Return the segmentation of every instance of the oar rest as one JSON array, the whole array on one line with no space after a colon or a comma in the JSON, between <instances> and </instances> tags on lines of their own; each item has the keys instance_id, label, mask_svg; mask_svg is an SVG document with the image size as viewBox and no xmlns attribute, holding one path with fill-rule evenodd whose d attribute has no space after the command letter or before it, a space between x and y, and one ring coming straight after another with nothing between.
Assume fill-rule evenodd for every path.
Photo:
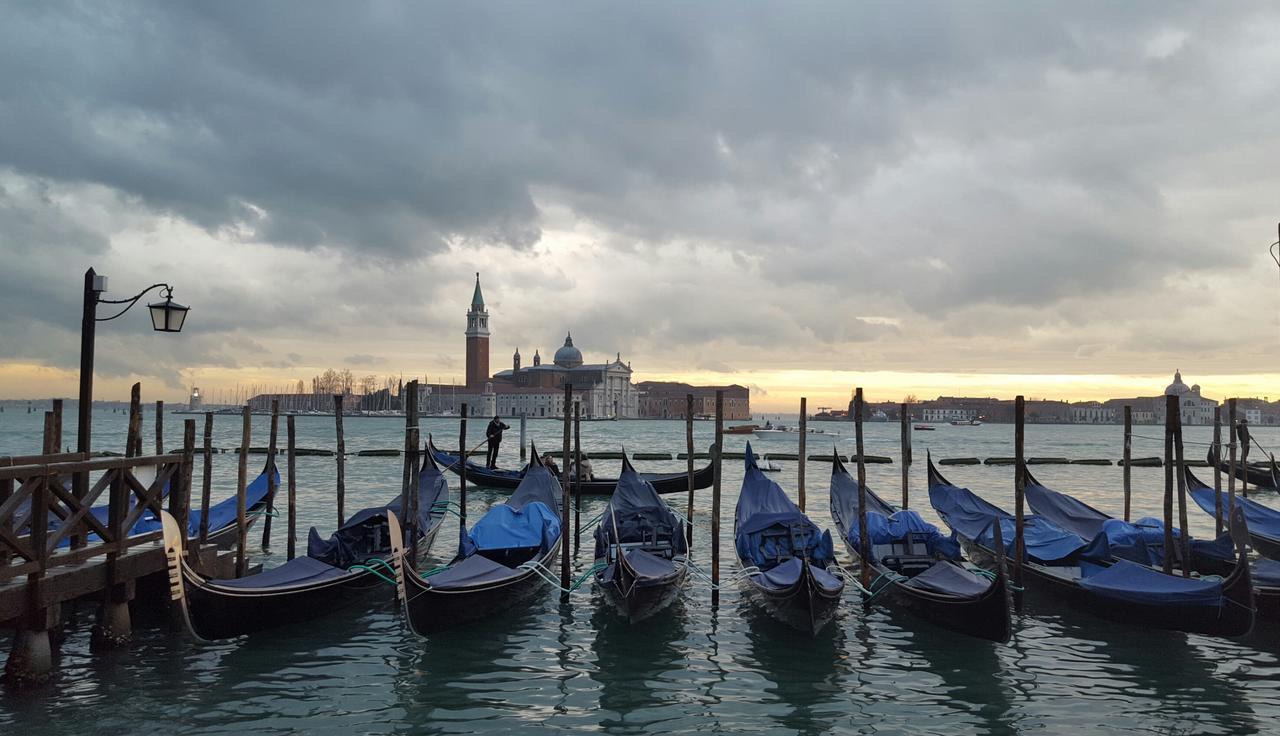
<instances>
[{"instance_id":1,"label":"oar rest","mask_svg":"<svg viewBox=\"0 0 1280 736\"><path fill-rule=\"evenodd\" d=\"M929 533L913 531L887 544L876 544L872 546L872 554L883 565L896 572L910 577L931 567L935 560L928 548Z\"/></svg>"}]
</instances>

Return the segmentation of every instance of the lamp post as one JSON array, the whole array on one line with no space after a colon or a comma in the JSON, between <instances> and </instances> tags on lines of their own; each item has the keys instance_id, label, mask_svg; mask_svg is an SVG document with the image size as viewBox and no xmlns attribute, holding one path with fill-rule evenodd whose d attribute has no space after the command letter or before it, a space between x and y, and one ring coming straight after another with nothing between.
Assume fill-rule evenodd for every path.
<instances>
[{"instance_id":1,"label":"lamp post","mask_svg":"<svg viewBox=\"0 0 1280 736\"><path fill-rule=\"evenodd\" d=\"M117 319L130 310L145 295L154 289L160 289L163 300L148 304L154 330L164 332L180 332L189 308L172 300L172 287L163 283L153 284L132 297L120 300L102 299L101 295L107 290L107 278L97 274L92 267L85 272L78 416L77 453L90 453L91 432L90 428L96 323ZM97 316L97 304L124 305L121 309L113 315L101 318ZM76 494L81 498L87 491L87 475L80 473L77 477Z\"/></svg>"}]
</instances>

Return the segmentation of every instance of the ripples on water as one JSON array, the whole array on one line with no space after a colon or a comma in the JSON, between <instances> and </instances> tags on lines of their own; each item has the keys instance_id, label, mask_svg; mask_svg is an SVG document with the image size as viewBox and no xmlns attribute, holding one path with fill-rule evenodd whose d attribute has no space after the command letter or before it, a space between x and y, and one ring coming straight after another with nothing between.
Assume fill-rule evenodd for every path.
<instances>
[{"instance_id":1,"label":"ripples on water","mask_svg":"<svg viewBox=\"0 0 1280 736\"><path fill-rule=\"evenodd\" d=\"M77 610L61 652L56 683L48 693L0 696L0 732L32 736L49 733L474 733L587 729L619 734L705 731L779 733L861 732L922 734L1110 732L1162 734L1275 732L1280 700L1280 625L1267 626L1244 641L1114 627L1030 595L1007 646L954 636L883 606L866 610L850 595L838 619L814 640L798 637L750 607L729 587L713 609L708 592L690 584L685 598L664 615L631 628L610 616L597 595L584 590L565 606L553 592L509 614L426 641L409 635L387 596L291 631L273 631L230 642L194 644L155 628L138 628L133 648L101 657L87 653L92 607ZM1118 458L1119 427L1031 427L1027 428L1030 454ZM681 451L684 425L662 422L583 424L586 448ZM1114 467L1037 467L1040 480L1115 513L1120 507L1120 470ZM1012 427L947 428L915 438L918 456L929 446L937 456L1008 455ZM333 459L299 458L300 536L310 524L333 526ZM399 465L394 459L349 458L347 509L379 503L398 489ZM949 467L948 476L1003 504L1011 503L1011 468ZM349 449L396 447L402 426L393 420L347 419ZM39 426L25 414L0 414L0 454L30 452ZM1137 515L1159 515L1160 469L1133 469ZM809 511L819 524L828 525L826 464L808 464ZM332 446L332 419L299 418L299 446ZM727 462L722 550L731 550L732 505L742 473L737 462ZM897 456L896 425L868 425L868 452ZM889 498L899 497L898 465L869 466L869 482ZM707 562L709 493L698 493L696 550ZM101 448L122 444L121 415L96 417ZM235 481L235 457L215 459L215 498ZM548 448L559 445L559 424L530 422L532 437ZM230 446L238 441L238 418L219 417L215 445ZM808 451L851 450L851 437L811 437ZM929 519L921 466L913 470L913 499ZM795 452L795 438L756 442L758 451ZM448 521L432 553L447 557L457 526ZM433 430L456 445L457 422L430 420ZM472 491L472 518L501 496ZM794 495L796 464L784 462L778 481ZM1160 454L1158 440L1137 440L1135 455ZM1204 535L1212 521L1192 508L1193 531ZM256 556L270 564L279 562L284 546L278 536L272 554ZM601 511L602 500L584 502L583 520ZM265 418L255 419L255 444L265 444ZM1280 438L1271 428L1257 428L1264 446ZM1206 441L1208 428L1188 428L1189 441ZM710 441L710 424L697 425L699 447ZM644 464L641 469L682 469L674 462ZM578 568L590 564L587 541ZM177 437L177 416L168 425Z\"/></svg>"}]
</instances>

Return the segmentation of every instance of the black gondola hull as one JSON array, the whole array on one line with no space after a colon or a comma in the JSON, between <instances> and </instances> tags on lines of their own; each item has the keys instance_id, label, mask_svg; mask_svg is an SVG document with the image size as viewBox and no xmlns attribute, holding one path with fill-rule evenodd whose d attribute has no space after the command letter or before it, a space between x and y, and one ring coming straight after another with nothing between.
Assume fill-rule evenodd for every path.
<instances>
[{"instance_id":1,"label":"black gondola hull","mask_svg":"<svg viewBox=\"0 0 1280 736\"><path fill-rule=\"evenodd\" d=\"M774 619L798 631L815 636L835 617L844 587L834 591L824 590L814 579L807 560L801 574L793 586L783 591L765 587L755 582L752 575L744 577L742 583L749 599L762 608ZM739 559L743 567L751 566L750 561Z\"/></svg>"},{"instance_id":2,"label":"black gondola hull","mask_svg":"<svg viewBox=\"0 0 1280 736\"><path fill-rule=\"evenodd\" d=\"M460 588L442 589L433 588L419 576L412 566L405 565L404 575L406 600L406 613L412 630L419 635L428 636L505 611L541 592L549 583L532 570L501 581ZM558 558L560 545L558 541L551 551L539 560L546 569L551 569Z\"/></svg>"},{"instance_id":3,"label":"black gondola hull","mask_svg":"<svg viewBox=\"0 0 1280 736\"><path fill-rule=\"evenodd\" d=\"M513 490L519 485L522 475L509 471L493 472L469 462L466 467L467 483L480 487L504 490ZM659 494L670 494L688 491L688 477L686 473L641 474L642 478L651 483ZM614 492L618 478L597 478L572 485L584 496L610 496ZM713 482L713 466L709 464L694 472L694 490L710 488ZM432 448L436 462L459 476L463 473L456 457Z\"/></svg>"},{"instance_id":4,"label":"black gondola hull","mask_svg":"<svg viewBox=\"0 0 1280 736\"><path fill-rule=\"evenodd\" d=\"M669 607L680 595L688 568L682 564L677 564L674 574L661 578L637 578L631 568L625 565L619 566L617 578L604 583L597 574L596 582L609 604L623 619L633 624L647 619Z\"/></svg>"},{"instance_id":5,"label":"black gondola hull","mask_svg":"<svg viewBox=\"0 0 1280 736\"><path fill-rule=\"evenodd\" d=\"M1277 470L1274 466L1260 467L1248 465L1237 459L1235 475L1238 480L1247 481L1251 490L1278 491L1277 485L1280 481L1277 477ZM1211 467L1216 463L1222 473L1229 475L1231 471L1229 460L1220 460L1215 452L1211 448L1207 459Z\"/></svg>"},{"instance_id":6,"label":"black gondola hull","mask_svg":"<svg viewBox=\"0 0 1280 736\"><path fill-rule=\"evenodd\" d=\"M329 614L366 597L380 589L388 595L394 594L394 589L372 574L360 572L321 584L301 588L258 592L250 590L238 591L210 586L184 570L185 581L192 629L199 638L209 640L229 638L304 622Z\"/></svg>"}]
</instances>

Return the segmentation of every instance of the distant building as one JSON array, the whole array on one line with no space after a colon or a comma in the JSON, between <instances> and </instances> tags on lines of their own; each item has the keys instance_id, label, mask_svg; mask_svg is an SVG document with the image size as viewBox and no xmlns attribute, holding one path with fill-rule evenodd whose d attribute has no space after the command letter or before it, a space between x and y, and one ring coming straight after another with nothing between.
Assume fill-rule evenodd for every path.
<instances>
[{"instance_id":1,"label":"distant building","mask_svg":"<svg viewBox=\"0 0 1280 736\"><path fill-rule=\"evenodd\" d=\"M988 420L998 408L1001 402L994 398L939 397L934 400L921 402L910 410L913 415L918 415L922 421L929 422Z\"/></svg>"},{"instance_id":2,"label":"distant building","mask_svg":"<svg viewBox=\"0 0 1280 736\"><path fill-rule=\"evenodd\" d=\"M1180 371L1176 371L1172 383L1166 387L1163 396L1178 396L1180 416L1183 425L1212 425L1214 409L1218 405L1217 401L1202 397L1199 384L1188 387L1182 380ZM1161 397L1155 401L1152 407L1156 424L1163 424L1165 420L1165 400Z\"/></svg>"},{"instance_id":3,"label":"distant building","mask_svg":"<svg viewBox=\"0 0 1280 736\"><path fill-rule=\"evenodd\" d=\"M1116 413L1114 408L1097 401L1085 401L1071 404L1071 419L1072 423L1089 424L1113 424L1116 420Z\"/></svg>"},{"instance_id":4,"label":"distant building","mask_svg":"<svg viewBox=\"0 0 1280 736\"><path fill-rule=\"evenodd\" d=\"M736 421L751 419L749 388L737 384L722 386L696 386L679 382L645 381L636 385L639 395L639 415L644 418L684 419L687 413L687 398L691 393L694 398L694 417L714 416L716 390L724 391L723 407L724 419Z\"/></svg>"}]
</instances>

